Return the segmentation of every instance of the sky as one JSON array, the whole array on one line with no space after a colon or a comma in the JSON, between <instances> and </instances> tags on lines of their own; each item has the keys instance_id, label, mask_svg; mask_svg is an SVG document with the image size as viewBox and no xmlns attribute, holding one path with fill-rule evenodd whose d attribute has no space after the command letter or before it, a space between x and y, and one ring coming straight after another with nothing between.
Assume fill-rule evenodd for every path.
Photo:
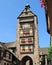
<instances>
[{"instance_id":1,"label":"sky","mask_svg":"<svg viewBox=\"0 0 52 65\"><path fill-rule=\"evenodd\" d=\"M17 22L17 18L22 11L25 7L26 4L28 3L29 4L31 8L30 9L33 13L37 15L38 19L38 32L39 42L39 46L42 47L49 47L50 43L50 36L47 32L46 23L45 12L44 8L42 8L40 4L40 0L0 0L0 42L11 42L16 41L16 30Z\"/></svg>"}]
</instances>

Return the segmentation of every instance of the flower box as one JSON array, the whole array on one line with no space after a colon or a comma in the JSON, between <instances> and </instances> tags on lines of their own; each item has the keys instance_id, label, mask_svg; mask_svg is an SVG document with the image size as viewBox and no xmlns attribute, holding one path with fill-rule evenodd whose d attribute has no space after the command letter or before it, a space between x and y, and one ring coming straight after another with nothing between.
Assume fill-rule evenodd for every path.
<instances>
[{"instance_id":1,"label":"flower box","mask_svg":"<svg viewBox=\"0 0 52 65\"><path fill-rule=\"evenodd\" d=\"M29 48L29 51L31 51L31 48Z\"/></svg>"},{"instance_id":2,"label":"flower box","mask_svg":"<svg viewBox=\"0 0 52 65\"><path fill-rule=\"evenodd\" d=\"M25 40L21 40L21 43L25 43Z\"/></svg>"},{"instance_id":3,"label":"flower box","mask_svg":"<svg viewBox=\"0 0 52 65\"><path fill-rule=\"evenodd\" d=\"M29 34L29 32L23 32L23 34Z\"/></svg>"},{"instance_id":4,"label":"flower box","mask_svg":"<svg viewBox=\"0 0 52 65\"><path fill-rule=\"evenodd\" d=\"M25 49L21 49L24 51L25 51Z\"/></svg>"},{"instance_id":5,"label":"flower box","mask_svg":"<svg viewBox=\"0 0 52 65\"><path fill-rule=\"evenodd\" d=\"M32 40L28 40L28 42L32 42Z\"/></svg>"}]
</instances>

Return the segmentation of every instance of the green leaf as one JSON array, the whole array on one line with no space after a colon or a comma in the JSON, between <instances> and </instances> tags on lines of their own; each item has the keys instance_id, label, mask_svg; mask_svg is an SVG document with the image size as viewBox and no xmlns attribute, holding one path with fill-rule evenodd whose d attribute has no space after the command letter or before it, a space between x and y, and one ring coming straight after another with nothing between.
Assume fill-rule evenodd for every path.
<instances>
[{"instance_id":1,"label":"green leaf","mask_svg":"<svg viewBox=\"0 0 52 65\"><path fill-rule=\"evenodd\" d=\"M48 50L48 58L52 58L52 47L49 47Z\"/></svg>"}]
</instances>

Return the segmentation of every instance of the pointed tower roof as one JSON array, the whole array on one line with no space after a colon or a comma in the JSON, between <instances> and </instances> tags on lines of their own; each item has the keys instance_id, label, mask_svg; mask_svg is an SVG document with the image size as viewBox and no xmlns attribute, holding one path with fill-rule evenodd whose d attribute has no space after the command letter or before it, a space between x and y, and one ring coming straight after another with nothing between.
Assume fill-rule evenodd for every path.
<instances>
[{"instance_id":1,"label":"pointed tower roof","mask_svg":"<svg viewBox=\"0 0 52 65\"><path fill-rule=\"evenodd\" d=\"M30 5L28 4L27 3L24 9L21 13L17 18L19 18L31 16L36 16L30 9Z\"/></svg>"}]
</instances>

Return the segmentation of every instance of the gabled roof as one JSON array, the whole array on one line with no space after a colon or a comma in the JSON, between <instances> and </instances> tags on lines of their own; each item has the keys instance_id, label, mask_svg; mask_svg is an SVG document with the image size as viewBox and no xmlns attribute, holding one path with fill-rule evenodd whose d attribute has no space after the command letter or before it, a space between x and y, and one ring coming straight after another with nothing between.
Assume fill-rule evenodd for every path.
<instances>
[{"instance_id":1,"label":"gabled roof","mask_svg":"<svg viewBox=\"0 0 52 65\"><path fill-rule=\"evenodd\" d=\"M20 61L17 57L12 51L11 53L11 49L10 51L5 44L7 44L7 43L6 43L0 42L0 47L9 52L19 61ZM14 42L10 42L12 43ZM9 42L8 45L9 44L10 44Z\"/></svg>"},{"instance_id":2,"label":"gabled roof","mask_svg":"<svg viewBox=\"0 0 52 65\"><path fill-rule=\"evenodd\" d=\"M46 48L39 48L39 51L40 55L47 55L48 53L48 47L44 47Z\"/></svg>"},{"instance_id":3,"label":"gabled roof","mask_svg":"<svg viewBox=\"0 0 52 65\"><path fill-rule=\"evenodd\" d=\"M5 48L6 49L7 48L5 44L6 43L0 42L0 46L1 48Z\"/></svg>"},{"instance_id":4,"label":"gabled roof","mask_svg":"<svg viewBox=\"0 0 52 65\"><path fill-rule=\"evenodd\" d=\"M5 44L7 48L12 48L16 47L16 42L8 42Z\"/></svg>"},{"instance_id":5,"label":"gabled roof","mask_svg":"<svg viewBox=\"0 0 52 65\"><path fill-rule=\"evenodd\" d=\"M37 16L30 10L30 6L28 5L26 5L25 8L17 18L26 17L27 17L30 16L28 17L33 16Z\"/></svg>"}]
</instances>

